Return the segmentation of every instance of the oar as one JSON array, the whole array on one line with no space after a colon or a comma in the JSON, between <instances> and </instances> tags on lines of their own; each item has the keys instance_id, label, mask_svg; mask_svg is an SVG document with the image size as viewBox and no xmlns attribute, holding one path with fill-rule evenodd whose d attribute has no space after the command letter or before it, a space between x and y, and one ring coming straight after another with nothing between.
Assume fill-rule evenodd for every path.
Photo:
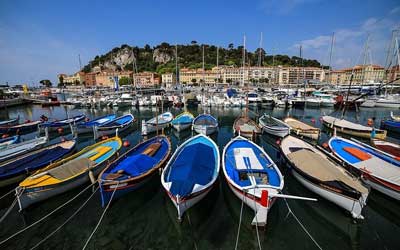
<instances>
[{"instance_id":1,"label":"oar","mask_svg":"<svg viewBox=\"0 0 400 250\"><path fill-rule=\"evenodd\" d=\"M273 197L283 198L292 199L302 200L311 201L319 201L315 198L312 198L297 196L281 194L271 194L268 196Z\"/></svg>"}]
</instances>

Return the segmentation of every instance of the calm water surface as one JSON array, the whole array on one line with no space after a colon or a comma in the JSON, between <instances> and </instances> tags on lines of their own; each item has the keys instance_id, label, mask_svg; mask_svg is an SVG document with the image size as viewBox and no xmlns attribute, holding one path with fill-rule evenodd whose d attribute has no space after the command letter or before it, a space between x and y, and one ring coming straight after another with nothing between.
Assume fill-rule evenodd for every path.
<instances>
[{"instance_id":1,"label":"calm water surface","mask_svg":"<svg viewBox=\"0 0 400 250\"><path fill-rule=\"evenodd\" d=\"M204 199L186 213L182 223L178 223L176 210L161 186L159 175L155 175L145 186L113 202L96 233L89 244L88 249L234 249L235 245L240 214L241 201L231 192L221 175L215 187ZM390 199L374 191L370 194L367 207L363 211L365 219L356 223L347 213L333 204L318 197L299 184L288 172L286 167L279 164L285 179L284 193L288 194L320 198L318 202L288 200L288 205L318 243L324 249L399 249L400 241L400 203ZM270 212L267 229L259 232L262 249L319 249L296 221L292 215L288 215L288 209L284 200L278 200ZM155 108L139 109L132 108L120 109L74 109L66 107L43 108L39 106L32 106L11 108L1 111L3 116L15 117L19 114L22 119L37 120L43 113L50 118L59 119L65 118L67 113L71 116L83 113L92 118L114 112L119 115L132 113L138 120L130 130L122 136L134 146L142 139L138 128L141 120L151 118L156 112ZM81 249L104 211L100 203L100 196L98 191L82 210L58 232L37 248L39 249ZM46 220L9 241L0 249L30 249L64 222L92 194L88 191ZM20 214L16 207L0 225L0 240L33 223L79 193L85 187L82 187L32 206ZM325 114L340 115L331 108L324 109L288 109L254 110L252 114L268 113L280 118L290 115L320 128L319 118ZM232 137L232 123L243 110L236 108L211 109L211 113L217 117L220 123L219 132L211 136L219 146L221 153L224 146ZM258 249L256 230L249 225L255 213L249 208L244 206L243 218L238 245L238 249ZM368 118L375 117L378 125L381 118L389 116L390 109L365 109L356 115L353 111L348 111L345 118L365 124ZM267 153L278 163L280 158L276 143L277 139L263 134L256 142L263 146ZM174 149L193 134L190 130L179 134L172 129L166 129L165 133L170 136ZM78 138L78 150L94 142L91 135ZM4 213L15 197L10 196L0 201L0 215ZM50 142L59 142L60 136L55 134ZM326 141L330 136L324 133L320 142ZM204 111L200 108L192 111L195 115ZM0 195L8 192L11 188L0 190ZM175 115L183 110L171 109ZM37 134L33 133L23 138L32 138ZM392 141L400 141L390 134ZM64 137L71 138L66 130Z\"/></svg>"}]
</instances>

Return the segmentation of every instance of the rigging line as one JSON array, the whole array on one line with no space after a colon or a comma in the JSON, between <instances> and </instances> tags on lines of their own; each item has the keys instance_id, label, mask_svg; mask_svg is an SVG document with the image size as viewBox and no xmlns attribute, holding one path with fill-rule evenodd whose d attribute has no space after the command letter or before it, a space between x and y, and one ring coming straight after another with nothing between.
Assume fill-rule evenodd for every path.
<instances>
[{"instance_id":1,"label":"rigging line","mask_svg":"<svg viewBox=\"0 0 400 250\"><path fill-rule=\"evenodd\" d=\"M0 201L1 200L10 194L16 191L13 189L11 189L11 190L2 196L0 197Z\"/></svg>"},{"instance_id":2,"label":"rigging line","mask_svg":"<svg viewBox=\"0 0 400 250\"><path fill-rule=\"evenodd\" d=\"M261 246L259 235L258 226L257 211L257 205L256 200L255 189L253 189L254 201L255 208L255 212L256 228L256 232L258 244L260 250L262 249ZM267 198L268 200L268 197Z\"/></svg>"},{"instance_id":3,"label":"rigging line","mask_svg":"<svg viewBox=\"0 0 400 250\"><path fill-rule=\"evenodd\" d=\"M0 245L4 244L4 243L13 238L21 233L34 226L41 222L59 210L74 200L78 197L95 184L98 182L94 182L81 191L71 199L66 202L55 209L51 212L40 219L32 224L24 228L17 232L5 239L0 242Z\"/></svg>"},{"instance_id":4,"label":"rigging line","mask_svg":"<svg viewBox=\"0 0 400 250\"><path fill-rule=\"evenodd\" d=\"M99 226L100 225L103 218L104 218L105 214L109 207L111 203L115 193L119 185L119 181L114 189L110 199L99 220L97 224L89 237L86 242L82 249L82 250L86 249L87 246L93 236L97 230Z\"/></svg>"},{"instance_id":5,"label":"rigging line","mask_svg":"<svg viewBox=\"0 0 400 250\"><path fill-rule=\"evenodd\" d=\"M242 193L243 191L242 196L243 194L242 199L241 208L239 222L237 235L236 240L235 246L235 250L237 250L239 238L241 225L243 211L244 199L245 194L243 193L245 192L243 189Z\"/></svg>"},{"instance_id":6,"label":"rigging line","mask_svg":"<svg viewBox=\"0 0 400 250\"><path fill-rule=\"evenodd\" d=\"M8 215L12 210L17 202L18 199L16 197L8 209L1 218L0 221L1 224L3 221Z\"/></svg>"},{"instance_id":7,"label":"rigging line","mask_svg":"<svg viewBox=\"0 0 400 250\"><path fill-rule=\"evenodd\" d=\"M324 250L322 248L312 236L301 222L297 217L292 211L289 206L287 201L285 197L284 200L289 211L293 216L295 219L305 232L310 238L314 243L320 250Z\"/></svg>"},{"instance_id":8,"label":"rigging line","mask_svg":"<svg viewBox=\"0 0 400 250\"><path fill-rule=\"evenodd\" d=\"M57 232L66 224L74 217L79 213L79 212L87 203L92 198L99 188L99 186L98 185L94 192L92 192L92 193L89 197L74 213L63 223L52 232L43 239L36 244L30 249L32 250L36 248L52 236Z\"/></svg>"}]
</instances>

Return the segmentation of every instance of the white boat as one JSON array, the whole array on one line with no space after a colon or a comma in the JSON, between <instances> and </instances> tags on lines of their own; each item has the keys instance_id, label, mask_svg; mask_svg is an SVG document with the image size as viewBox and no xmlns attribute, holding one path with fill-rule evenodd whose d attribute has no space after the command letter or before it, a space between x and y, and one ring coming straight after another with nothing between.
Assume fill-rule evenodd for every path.
<instances>
[{"instance_id":1,"label":"white boat","mask_svg":"<svg viewBox=\"0 0 400 250\"><path fill-rule=\"evenodd\" d=\"M368 145L334 136L329 141L329 146L334 155L353 168L359 173L360 173L363 181L374 189L390 197L399 201L400 199L400 161L395 157L384 152L376 149Z\"/></svg>"},{"instance_id":2,"label":"white boat","mask_svg":"<svg viewBox=\"0 0 400 250\"><path fill-rule=\"evenodd\" d=\"M343 168L320 150L308 143L292 136L288 136L282 140L280 147L284 157L294 177L309 190L336 204L346 210L349 211L353 218L358 219L363 219L362 210L366 205L367 198L369 194L369 189L364 186L358 179Z\"/></svg>"},{"instance_id":3,"label":"white boat","mask_svg":"<svg viewBox=\"0 0 400 250\"><path fill-rule=\"evenodd\" d=\"M132 94L124 93L113 103L113 106L120 107L128 107L134 105L135 101L131 95Z\"/></svg>"},{"instance_id":4,"label":"white boat","mask_svg":"<svg viewBox=\"0 0 400 250\"><path fill-rule=\"evenodd\" d=\"M126 130L134 123L135 119L133 115L132 114L128 114L116 118L109 121L101 124L97 126L95 126L95 132L94 136L95 138L99 138L103 136L115 135L117 130L118 130L118 134Z\"/></svg>"},{"instance_id":5,"label":"white boat","mask_svg":"<svg viewBox=\"0 0 400 250\"><path fill-rule=\"evenodd\" d=\"M257 93L253 92L249 93L248 94L248 105L251 106L260 106L262 102L262 100Z\"/></svg>"},{"instance_id":6,"label":"white boat","mask_svg":"<svg viewBox=\"0 0 400 250\"><path fill-rule=\"evenodd\" d=\"M284 122L290 126L290 128L291 132L299 136L301 136L306 137L311 139L316 140L319 138L320 133L320 129L314 127L307 124L296 119L291 117L288 117L284 119Z\"/></svg>"},{"instance_id":7,"label":"white boat","mask_svg":"<svg viewBox=\"0 0 400 250\"><path fill-rule=\"evenodd\" d=\"M142 123L141 131L142 135L147 135L158 130L160 130L167 127L170 124L174 117L173 116L171 112L165 112L147 121L143 120Z\"/></svg>"},{"instance_id":8,"label":"white boat","mask_svg":"<svg viewBox=\"0 0 400 250\"><path fill-rule=\"evenodd\" d=\"M196 136L189 139L179 146L174 153L164 169L161 176L161 183L177 210L178 215L178 219L181 219L184 212L197 203L208 194L218 177L220 168L220 156L218 147L213 140L202 134Z\"/></svg>"},{"instance_id":9,"label":"white boat","mask_svg":"<svg viewBox=\"0 0 400 250\"><path fill-rule=\"evenodd\" d=\"M396 94L397 95L389 95L385 97L380 98L376 100L375 107L393 108L399 109L400 107L400 95Z\"/></svg>"},{"instance_id":10,"label":"white boat","mask_svg":"<svg viewBox=\"0 0 400 250\"><path fill-rule=\"evenodd\" d=\"M0 161L3 161L19 155L23 154L32 150L37 149L44 146L44 144L48 142L48 137L43 136L45 137L41 137L25 141L15 144L11 144L5 147L0 150Z\"/></svg>"},{"instance_id":11,"label":"white boat","mask_svg":"<svg viewBox=\"0 0 400 250\"><path fill-rule=\"evenodd\" d=\"M259 124L263 131L270 134L280 137L284 137L290 133L290 126L278 119L266 114L265 114L259 118Z\"/></svg>"},{"instance_id":12,"label":"white boat","mask_svg":"<svg viewBox=\"0 0 400 250\"><path fill-rule=\"evenodd\" d=\"M308 107L312 107L310 108L316 107L320 107L321 101L319 98L310 98L310 97L306 99L306 104L304 104Z\"/></svg>"},{"instance_id":13,"label":"white boat","mask_svg":"<svg viewBox=\"0 0 400 250\"><path fill-rule=\"evenodd\" d=\"M261 147L241 136L237 136L228 143L224 148L223 152L222 167L225 178L230 188L240 201L242 201L256 213L251 225L265 227L267 223L268 214L276 199L284 186L284 182L282 174L276 165L265 151Z\"/></svg>"},{"instance_id":14,"label":"white boat","mask_svg":"<svg viewBox=\"0 0 400 250\"><path fill-rule=\"evenodd\" d=\"M215 133L218 129L218 122L216 118L209 114L200 114L193 120L192 129L201 134L208 135Z\"/></svg>"},{"instance_id":15,"label":"white boat","mask_svg":"<svg viewBox=\"0 0 400 250\"><path fill-rule=\"evenodd\" d=\"M174 118L171 123L174 129L175 129L179 132L190 128L192 125L192 124L194 117L190 112L183 112Z\"/></svg>"},{"instance_id":16,"label":"white boat","mask_svg":"<svg viewBox=\"0 0 400 250\"><path fill-rule=\"evenodd\" d=\"M261 106L264 107L272 107L274 104L275 103L273 98L269 96L264 96L262 97L261 98Z\"/></svg>"}]
</instances>

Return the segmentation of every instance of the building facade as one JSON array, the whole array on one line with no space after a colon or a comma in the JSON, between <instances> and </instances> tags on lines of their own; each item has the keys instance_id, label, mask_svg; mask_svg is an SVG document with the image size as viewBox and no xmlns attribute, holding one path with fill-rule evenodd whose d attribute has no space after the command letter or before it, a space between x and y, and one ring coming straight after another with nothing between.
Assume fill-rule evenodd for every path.
<instances>
[{"instance_id":1,"label":"building facade","mask_svg":"<svg viewBox=\"0 0 400 250\"><path fill-rule=\"evenodd\" d=\"M347 68L340 70L332 71L328 79L331 83L336 84L349 84L353 74L353 79L352 83L356 84L378 82L387 81L385 74L385 70L382 66L376 65L357 65L352 68Z\"/></svg>"},{"instance_id":2,"label":"building facade","mask_svg":"<svg viewBox=\"0 0 400 250\"><path fill-rule=\"evenodd\" d=\"M161 81L161 79L158 74L157 74L153 72L140 72L142 73L137 73L133 74L133 82L135 87L140 88L152 88L157 87L160 85Z\"/></svg>"}]
</instances>

